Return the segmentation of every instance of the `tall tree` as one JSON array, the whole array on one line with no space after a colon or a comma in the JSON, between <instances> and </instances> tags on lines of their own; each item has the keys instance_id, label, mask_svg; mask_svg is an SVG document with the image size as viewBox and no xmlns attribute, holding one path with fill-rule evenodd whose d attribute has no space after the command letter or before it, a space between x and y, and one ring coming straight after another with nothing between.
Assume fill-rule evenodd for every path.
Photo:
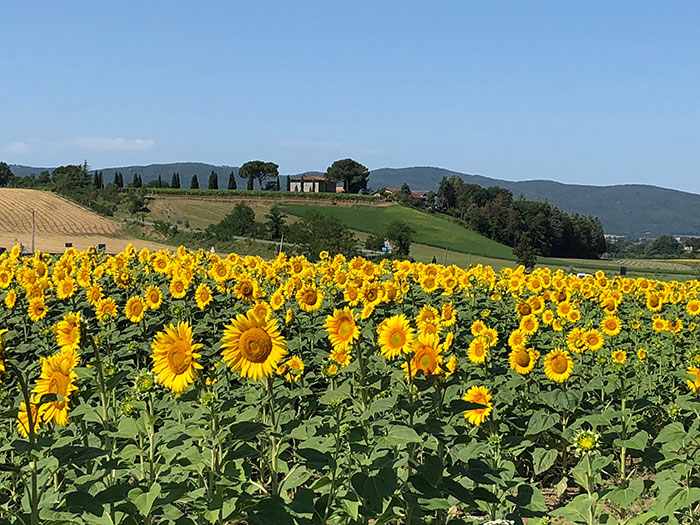
<instances>
[{"instance_id":1,"label":"tall tree","mask_svg":"<svg viewBox=\"0 0 700 525\"><path fill-rule=\"evenodd\" d=\"M276 203L270 209L266 217L268 220L267 224L266 224L269 236L271 240L276 240L281 238L285 223L286 214L282 210Z\"/></svg>"},{"instance_id":2,"label":"tall tree","mask_svg":"<svg viewBox=\"0 0 700 525\"><path fill-rule=\"evenodd\" d=\"M208 185L208 189L218 189L218 173L215 171L211 171L209 178Z\"/></svg>"},{"instance_id":3,"label":"tall tree","mask_svg":"<svg viewBox=\"0 0 700 525\"><path fill-rule=\"evenodd\" d=\"M407 257L410 252L410 247L414 236L416 232L410 225L403 221L394 221L388 225L386 233L386 238L392 242L392 247L393 251L392 255L400 257Z\"/></svg>"},{"instance_id":4,"label":"tall tree","mask_svg":"<svg viewBox=\"0 0 700 525\"><path fill-rule=\"evenodd\" d=\"M264 183L269 179L275 178L279 176L278 165L272 162L266 162L258 160L250 161L243 164L239 170L239 176L248 180L248 189L253 190L253 181L257 179L260 189L264 189Z\"/></svg>"},{"instance_id":5,"label":"tall tree","mask_svg":"<svg viewBox=\"0 0 700 525\"><path fill-rule=\"evenodd\" d=\"M192 189L199 189L199 183L197 175L196 174L192 176L190 187Z\"/></svg>"},{"instance_id":6,"label":"tall tree","mask_svg":"<svg viewBox=\"0 0 700 525\"><path fill-rule=\"evenodd\" d=\"M181 187L180 182L180 177L178 172L174 172L171 179L171 187L174 188L179 188Z\"/></svg>"},{"instance_id":7,"label":"tall tree","mask_svg":"<svg viewBox=\"0 0 700 525\"><path fill-rule=\"evenodd\" d=\"M132 184L133 187L136 188L142 187L142 182L140 177L138 173L134 173Z\"/></svg>"},{"instance_id":8,"label":"tall tree","mask_svg":"<svg viewBox=\"0 0 700 525\"><path fill-rule=\"evenodd\" d=\"M0 162L0 187L6 187L14 176L14 175L10 168L8 164L4 162Z\"/></svg>"},{"instance_id":9,"label":"tall tree","mask_svg":"<svg viewBox=\"0 0 700 525\"><path fill-rule=\"evenodd\" d=\"M92 182L87 172L84 165L68 165L59 167L54 170L52 175L57 193L70 194L86 189L91 186Z\"/></svg>"},{"instance_id":10,"label":"tall tree","mask_svg":"<svg viewBox=\"0 0 700 525\"><path fill-rule=\"evenodd\" d=\"M348 158L346 159L338 160L328 167L325 173L325 177L328 181L337 182L342 181L345 193L359 193L367 190L367 184L370 174L369 170L363 165L352 159Z\"/></svg>"},{"instance_id":11,"label":"tall tree","mask_svg":"<svg viewBox=\"0 0 700 525\"><path fill-rule=\"evenodd\" d=\"M159 173L158 180L158 188L163 188L162 177Z\"/></svg>"},{"instance_id":12,"label":"tall tree","mask_svg":"<svg viewBox=\"0 0 700 525\"><path fill-rule=\"evenodd\" d=\"M227 190L236 190L237 188L237 184L235 174L232 170L229 175L228 184L227 188L229 189Z\"/></svg>"},{"instance_id":13,"label":"tall tree","mask_svg":"<svg viewBox=\"0 0 700 525\"><path fill-rule=\"evenodd\" d=\"M99 176L99 171L95 171L93 175L93 185L96 189L100 189Z\"/></svg>"}]
</instances>

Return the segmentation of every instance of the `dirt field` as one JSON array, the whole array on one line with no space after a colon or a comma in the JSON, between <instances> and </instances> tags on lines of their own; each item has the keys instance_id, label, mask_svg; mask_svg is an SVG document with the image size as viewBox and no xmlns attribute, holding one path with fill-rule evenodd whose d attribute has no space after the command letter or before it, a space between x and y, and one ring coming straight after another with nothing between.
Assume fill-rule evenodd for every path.
<instances>
[{"instance_id":1,"label":"dirt field","mask_svg":"<svg viewBox=\"0 0 700 525\"><path fill-rule=\"evenodd\" d=\"M131 241L137 248L146 247L151 249L170 248L166 245L135 239L123 234L121 224L98 215L93 212L64 199L53 193L28 189L0 188L0 246L8 248L16 244L22 244L31 249L32 234L32 210L35 215L35 246L38 250L50 252L62 252L65 248L65 243L72 243L75 248L82 249L102 243L106 244L108 252L116 252L121 250Z\"/></svg>"}]
</instances>

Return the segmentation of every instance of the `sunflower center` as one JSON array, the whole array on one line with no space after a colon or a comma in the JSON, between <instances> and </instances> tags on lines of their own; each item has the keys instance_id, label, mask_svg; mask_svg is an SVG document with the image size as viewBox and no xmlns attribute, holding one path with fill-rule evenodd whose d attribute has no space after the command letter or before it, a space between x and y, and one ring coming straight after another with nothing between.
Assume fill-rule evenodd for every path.
<instances>
[{"instance_id":1,"label":"sunflower center","mask_svg":"<svg viewBox=\"0 0 700 525\"><path fill-rule=\"evenodd\" d=\"M261 363L265 361L272 351L272 341L268 334L262 329L258 327L252 327L241 334L239 346L242 354L247 360L256 363Z\"/></svg>"},{"instance_id":2,"label":"sunflower center","mask_svg":"<svg viewBox=\"0 0 700 525\"><path fill-rule=\"evenodd\" d=\"M436 360L431 349L426 348L420 352L417 361L417 368L423 371L424 374L432 374L436 366Z\"/></svg>"},{"instance_id":3,"label":"sunflower center","mask_svg":"<svg viewBox=\"0 0 700 525\"><path fill-rule=\"evenodd\" d=\"M182 374L190 367L191 361L190 348L186 341L179 340L173 343L168 353L168 361L171 371L178 375Z\"/></svg>"},{"instance_id":4,"label":"sunflower center","mask_svg":"<svg viewBox=\"0 0 700 525\"><path fill-rule=\"evenodd\" d=\"M480 344L476 344L474 350L474 354L478 357L480 357L484 355L485 351L485 347L483 344L479 343Z\"/></svg>"},{"instance_id":5,"label":"sunflower center","mask_svg":"<svg viewBox=\"0 0 700 525\"><path fill-rule=\"evenodd\" d=\"M52 394L58 394L66 398L69 381L69 377L58 371L52 373L47 389L47 393Z\"/></svg>"},{"instance_id":6,"label":"sunflower center","mask_svg":"<svg viewBox=\"0 0 700 525\"><path fill-rule=\"evenodd\" d=\"M303 298L303 303L310 306L315 305L318 297L316 291L312 290L309 290L304 293Z\"/></svg>"},{"instance_id":7,"label":"sunflower center","mask_svg":"<svg viewBox=\"0 0 700 525\"><path fill-rule=\"evenodd\" d=\"M564 374L568 367L568 361L564 355L559 354L552 359L551 363L551 367L553 371L557 374Z\"/></svg>"},{"instance_id":8,"label":"sunflower center","mask_svg":"<svg viewBox=\"0 0 700 525\"><path fill-rule=\"evenodd\" d=\"M403 346L406 342L406 337L402 330L398 329L394 329L391 333L389 337L389 342L392 348L399 348Z\"/></svg>"},{"instance_id":9,"label":"sunflower center","mask_svg":"<svg viewBox=\"0 0 700 525\"><path fill-rule=\"evenodd\" d=\"M515 360L518 365L524 368L526 368L530 363L530 356L529 354L526 350L522 349L520 350L519 350L515 357Z\"/></svg>"},{"instance_id":10,"label":"sunflower center","mask_svg":"<svg viewBox=\"0 0 700 525\"><path fill-rule=\"evenodd\" d=\"M338 326L338 334L342 340L348 340L352 333L353 327L349 319L343 319Z\"/></svg>"}]
</instances>

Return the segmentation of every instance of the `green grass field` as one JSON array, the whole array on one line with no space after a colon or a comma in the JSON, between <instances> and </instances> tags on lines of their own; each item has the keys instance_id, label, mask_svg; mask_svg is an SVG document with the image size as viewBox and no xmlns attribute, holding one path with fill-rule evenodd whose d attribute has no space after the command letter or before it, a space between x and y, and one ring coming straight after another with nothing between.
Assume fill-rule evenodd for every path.
<instances>
[{"instance_id":1,"label":"green grass field","mask_svg":"<svg viewBox=\"0 0 700 525\"><path fill-rule=\"evenodd\" d=\"M280 205L287 213L301 217L313 210L322 214L335 216L352 229L379 235L384 234L388 225L393 221L400 220L410 225L416 232L414 241L421 244L463 253L508 260L515 260L511 248L486 238L468 229L445 218L395 204L381 208L356 205L350 207L291 204Z\"/></svg>"},{"instance_id":2,"label":"green grass field","mask_svg":"<svg viewBox=\"0 0 700 525\"><path fill-rule=\"evenodd\" d=\"M323 214L336 216L364 241L368 233L383 234L390 222L402 219L416 230L415 240L411 248L411 255L415 260L428 263L435 257L438 263L466 267L473 264L489 265L498 270L504 267L515 267L515 260L511 248L486 238L446 218L393 204L386 206L375 206L358 203L349 206L319 203L279 203L288 216L287 222L293 222L313 210ZM621 266L627 266L627 275L631 277L644 277L662 280L684 280L696 278L700 273L700 261L629 259L603 260L538 258L538 265L590 273L600 269L611 275L617 275ZM218 222L234 209L236 201L225 199L202 200L189 198L185 195L179 196L169 195L150 199L147 220L167 220L169 212L171 223L188 221L192 228L203 229L210 224ZM265 201L259 199L245 201L254 209L257 221L265 221L265 215L276 201L272 199Z\"/></svg>"}]
</instances>

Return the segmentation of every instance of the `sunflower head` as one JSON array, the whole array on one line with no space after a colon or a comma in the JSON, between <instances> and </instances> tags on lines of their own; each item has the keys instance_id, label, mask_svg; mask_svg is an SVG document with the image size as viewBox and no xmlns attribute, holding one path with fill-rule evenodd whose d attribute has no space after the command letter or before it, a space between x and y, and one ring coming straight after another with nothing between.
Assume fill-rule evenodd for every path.
<instances>
[{"instance_id":1,"label":"sunflower head","mask_svg":"<svg viewBox=\"0 0 700 525\"><path fill-rule=\"evenodd\" d=\"M225 327L222 345L222 356L232 371L238 371L243 377L255 380L273 375L279 363L287 353L286 342L280 333L276 319L262 320L255 316L251 309L244 315L238 315L231 323Z\"/></svg>"},{"instance_id":2,"label":"sunflower head","mask_svg":"<svg viewBox=\"0 0 700 525\"><path fill-rule=\"evenodd\" d=\"M381 353L388 359L392 359L403 353L407 354L411 352L411 347L414 336L414 331L405 315L396 315L384 320L377 328L378 337Z\"/></svg>"},{"instance_id":3,"label":"sunflower head","mask_svg":"<svg viewBox=\"0 0 700 525\"><path fill-rule=\"evenodd\" d=\"M203 368L197 361L201 356L195 352L204 346L193 341L192 329L188 322L181 322L176 326L172 325L164 326L164 330L156 334L151 346L153 352L151 356L153 363L153 371L156 375L157 381L174 393L180 393L196 379L196 370Z\"/></svg>"},{"instance_id":4,"label":"sunflower head","mask_svg":"<svg viewBox=\"0 0 700 525\"><path fill-rule=\"evenodd\" d=\"M484 386L473 386L463 395L463 400L472 403L482 405L482 407L467 409L464 414L465 418L474 426L478 426L486 420L493 410L492 397L488 389Z\"/></svg>"},{"instance_id":5,"label":"sunflower head","mask_svg":"<svg viewBox=\"0 0 700 525\"><path fill-rule=\"evenodd\" d=\"M557 382L564 382L570 377L573 371L573 360L567 351L559 349L554 349L547 354L544 365L545 369L545 373L550 380Z\"/></svg>"}]
</instances>

